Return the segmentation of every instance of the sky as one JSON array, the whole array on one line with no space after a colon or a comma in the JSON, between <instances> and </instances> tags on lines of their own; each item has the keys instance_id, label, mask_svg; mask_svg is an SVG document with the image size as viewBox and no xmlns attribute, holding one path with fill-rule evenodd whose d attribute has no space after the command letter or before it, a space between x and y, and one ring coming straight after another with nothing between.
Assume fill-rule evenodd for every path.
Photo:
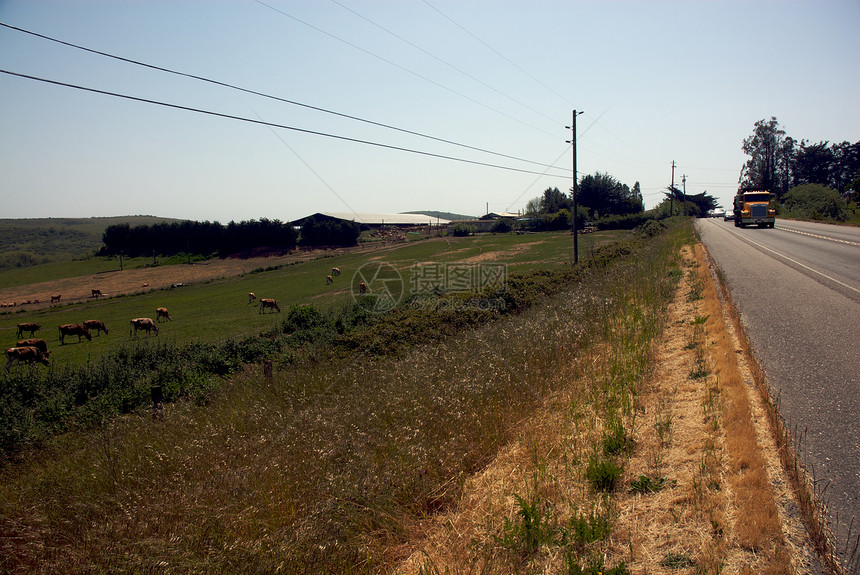
<instances>
[{"instance_id":1,"label":"sky","mask_svg":"<svg viewBox=\"0 0 860 575\"><path fill-rule=\"evenodd\" d=\"M659 204L672 181L690 194L707 192L728 207L746 158L741 146L759 120L775 117L789 137L814 142L860 141L860 0L191 0L0 0L0 172L0 218L146 215L223 222L268 218L289 221L317 212L395 212L433 210L472 215L519 210L549 187L568 193L572 185L571 119L576 109L577 174L604 173L631 187L639 181L647 209Z\"/></svg>"}]
</instances>

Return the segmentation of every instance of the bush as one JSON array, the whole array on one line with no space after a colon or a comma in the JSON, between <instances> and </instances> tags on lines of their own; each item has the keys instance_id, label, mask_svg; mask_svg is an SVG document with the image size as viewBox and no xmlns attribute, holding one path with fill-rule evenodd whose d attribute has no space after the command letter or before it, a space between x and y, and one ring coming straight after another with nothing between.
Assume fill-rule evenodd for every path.
<instances>
[{"instance_id":1,"label":"bush","mask_svg":"<svg viewBox=\"0 0 860 575\"><path fill-rule=\"evenodd\" d=\"M847 217L846 203L837 191L819 184L807 184L790 189L783 200L789 215L800 218L819 220L827 219L828 220L845 221Z\"/></svg>"},{"instance_id":2,"label":"bush","mask_svg":"<svg viewBox=\"0 0 860 575\"><path fill-rule=\"evenodd\" d=\"M450 233L455 237L465 237L470 235L476 232L476 228L465 224L457 223L450 226Z\"/></svg>"},{"instance_id":3,"label":"bush","mask_svg":"<svg viewBox=\"0 0 860 575\"><path fill-rule=\"evenodd\" d=\"M491 228L491 232L496 233L508 233L514 230L515 226L514 222L507 218L501 218L494 223Z\"/></svg>"}]
</instances>

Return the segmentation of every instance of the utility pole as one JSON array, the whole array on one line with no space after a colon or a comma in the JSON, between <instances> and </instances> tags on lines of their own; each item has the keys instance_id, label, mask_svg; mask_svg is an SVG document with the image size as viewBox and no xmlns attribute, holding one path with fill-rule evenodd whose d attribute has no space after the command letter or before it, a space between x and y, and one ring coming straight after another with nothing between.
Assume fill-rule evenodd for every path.
<instances>
[{"instance_id":1,"label":"utility pole","mask_svg":"<svg viewBox=\"0 0 860 575\"><path fill-rule=\"evenodd\" d=\"M672 164L672 181L670 191L670 217L674 215L674 178L675 162L673 159Z\"/></svg>"},{"instance_id":2,"label":"utility pole","mask_svg":"<svg viewBox=\"0 0 860 575\"><path fill-rule=\"evenodd\" d=\"M573 174L573 187L571 188L572 196L573 224L574 248L574 264L578 264L578 240L577 217L577 183L578 179L577 174L577 158L576 135L576 117L584 112L578 112L574 109L572 115L572 124L566 128L572 129L572 139L566 142L572 144Z\"/></svg>"},{"instance_id":3,"label":"utility pole","mask_svg":"<svg viewBox=\"0 0 860 575\"><path fill-rule=\"evenodd\" d=\"M686 202L686 190L685 186L686 182L686 174L682 174L682 210L684 209ZM684 215L686 214L681 214Z\"/></svg>"}]
</instances>

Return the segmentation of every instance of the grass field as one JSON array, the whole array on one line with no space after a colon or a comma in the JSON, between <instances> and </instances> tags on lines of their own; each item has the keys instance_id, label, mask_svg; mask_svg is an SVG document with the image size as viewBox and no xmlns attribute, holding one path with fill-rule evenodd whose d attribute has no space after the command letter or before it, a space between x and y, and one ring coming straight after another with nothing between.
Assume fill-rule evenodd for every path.
<instances>
[{"instance_id":1,"label":"grass field","mask_svg":"<svg viewBox=\"0 0 860 575\"><path fill-rule=\"evenodd\" d=\"M156 307L167 307L174 321L162 323L159 337L180 344L191 342L214 343L226 338L257 334L270 328L283 318L278 314L259 315L257 306L248 304L247 293L254 292L258 297L275 298L284 312L291 305L312 304L323 312L352 303L352 275L370 258L390 264L401 273L405 286L409 286L412 267L418 262L463 263L468 265L505 264L509 274L537 268L562 266L572 260L572 237L565 232L521 235L485 235L463 238L437 238L385 247L371 254L359 253L320 258L310 261L200 284L104 299L59 305L41 311L4 313L0 317L0 340L8 346L15 345L17 323L30 322L43 326L36 336L45 339L52 351L51 358L57 367L69 364L79 364L124 345L133 339L129 334L129 319L137 317L155 317ZM52 272L92 274L101 267L116 269L117 261L99 258L81 261L51 263L23 270L0 273L0 287L14 275L28 276L39 282ZM112 332L79 343L75 337L60 346L57 326L67 323L80 323L88 319L101 319ZM595 247L626 236L628 232L612 231L582 237L579 246L583 258ZM332 267L339 267L343 272L332 285L327 285L325 279ZM135 266L152 260L144 258L144 262L135 260Z\"/></svg>"},{"instance_id":2,"label":"grass field","mask_svg":"<svg viewBox=\"0 0 860 575\"><path fill-rule=\"evenodd\" d=\"M93 253L102 246L102 235L108 226L123 223L137 225L176 221L172 219L149 216L122 216L121 217L63 218L0 219L0 270L9 269L23 269L34 264L84 257Z\"/></svg>"}]
</instances>

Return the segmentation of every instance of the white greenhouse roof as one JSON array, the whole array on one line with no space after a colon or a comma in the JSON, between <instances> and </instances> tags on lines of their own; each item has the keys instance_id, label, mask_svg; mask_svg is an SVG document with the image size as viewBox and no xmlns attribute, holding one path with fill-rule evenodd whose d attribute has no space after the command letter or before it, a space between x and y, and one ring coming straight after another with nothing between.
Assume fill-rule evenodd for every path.
<instances>
[{"instance_id":1,"label":"white greenhouse roof","mask_svg":"<svg viewBox=\"0 0 860 575\"><path fill-rule=\"evenodd\" d=\"M361 224L372 225L424 225L428 224L437 225L444 225L450 223L450 220L440 219L428 215L414 214L374 213L335 212L324 212L319 214L328 217L357 222Z\"/></svg>"}]
</instances>

